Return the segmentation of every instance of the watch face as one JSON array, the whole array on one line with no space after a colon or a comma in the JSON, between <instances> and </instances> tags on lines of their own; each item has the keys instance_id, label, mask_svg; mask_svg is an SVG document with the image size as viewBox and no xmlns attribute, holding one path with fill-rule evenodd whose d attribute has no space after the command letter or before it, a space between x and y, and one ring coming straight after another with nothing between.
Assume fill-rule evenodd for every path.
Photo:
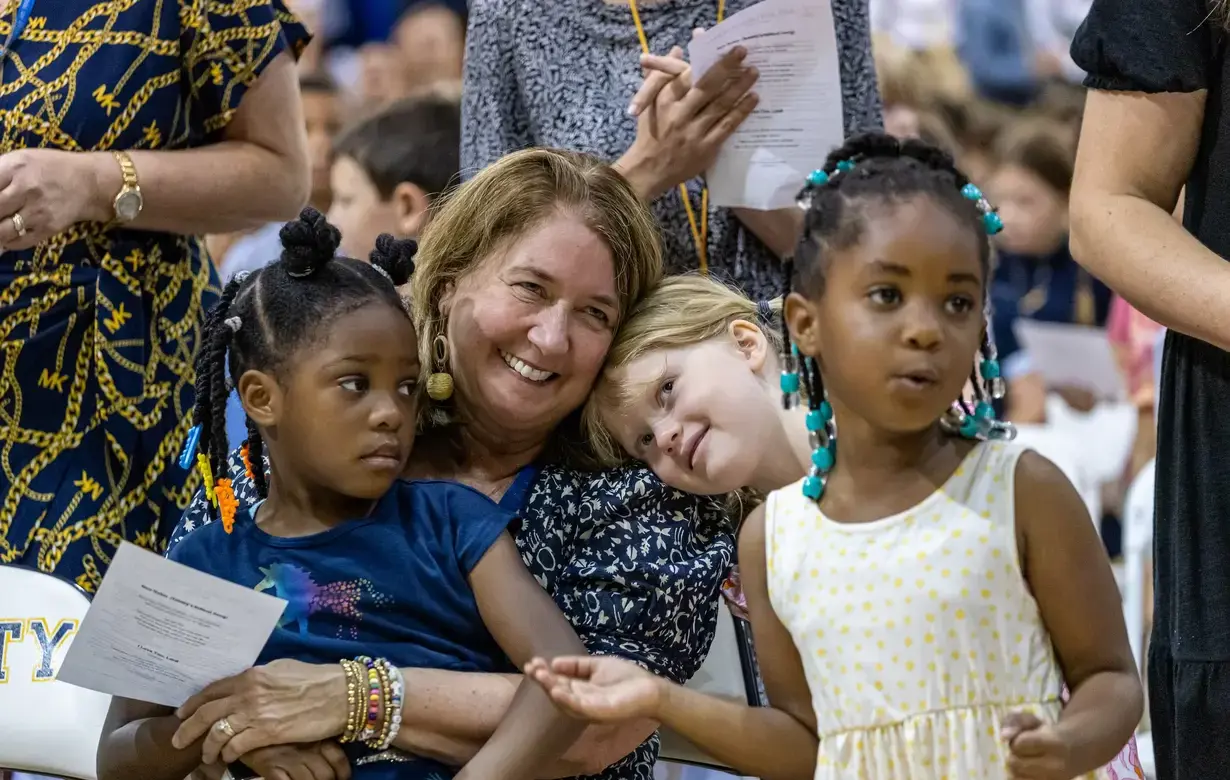
<instances>
[{"instance_id":1,"label":"watch face","mask_svg":"<svg viewBox=\"0 0 1230 780\"><path fill-rule=\"evenodd\" d=\"M143 200L139 190L128 190L120 193L116 198L114 205L117 218L123 222L130 222L136 219L140 213L143 205Z\"/></svg>"}]
</instances>

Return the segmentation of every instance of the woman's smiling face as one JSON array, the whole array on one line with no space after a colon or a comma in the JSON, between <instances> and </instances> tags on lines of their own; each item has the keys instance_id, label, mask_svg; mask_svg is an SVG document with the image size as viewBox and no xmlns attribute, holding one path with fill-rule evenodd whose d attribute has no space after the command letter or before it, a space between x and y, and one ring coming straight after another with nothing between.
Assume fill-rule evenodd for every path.
<instances>
[{"instance_id":1,"label":"woman's smiling face","mask_svg":"<svg viewBox=\"0 0 1230 780\"><path fill-rule=\"evenodd\" d=\"M450 368L468 418L519 437L548 433L586 401L610 347L620 311L612 254L606 243L575 214L557 212L491 257L486 258L444 295L441 308L448 320L447 334L450 344Z\"/></svg>"}]
</instances>

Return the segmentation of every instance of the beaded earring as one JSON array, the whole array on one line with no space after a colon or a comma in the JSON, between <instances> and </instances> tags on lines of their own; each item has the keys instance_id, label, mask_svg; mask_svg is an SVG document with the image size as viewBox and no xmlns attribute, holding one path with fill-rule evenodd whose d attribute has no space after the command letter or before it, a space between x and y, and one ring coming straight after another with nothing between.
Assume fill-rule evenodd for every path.
<instances>
[{"instance_id":1,"label":"beaded earring","mask_svg":"<svg viewBox=\"0 0 1230 780\"><path fill-rule=\"evenodd\" d=\"M442 334L438 334L433 341L433 356L436 370L429 374L427 381L427 394L434 401L445 401L451 397L454 389L454 382L453 378L446 368L448 359L448 339Z\"/></svg>"},{"instance_id":2,"label":"beaded earring","mask_svg":"<svg viewBox=\"0 0 1230 780\"><path fill-rule=\"evenodd\" d=\"M812 449L811 464L808 476L804 479L802 491L805 496L818 502L823 495L828 475L835 463L837 437L832 408L825 395L817 360L812 356L803 357L805 383L809 406L806 423L809 434L809 443Z\"/></svg>"}]
</instances>

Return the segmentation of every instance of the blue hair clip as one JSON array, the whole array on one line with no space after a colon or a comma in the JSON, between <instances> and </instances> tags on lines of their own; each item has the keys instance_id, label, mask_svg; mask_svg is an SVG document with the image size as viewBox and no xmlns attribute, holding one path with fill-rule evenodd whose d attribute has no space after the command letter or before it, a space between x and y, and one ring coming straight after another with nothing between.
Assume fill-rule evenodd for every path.
<instances>
[{"instance_id":1,"label":"blue hair clip","mask_svg":"<svg viewBox=\"0 0 1230 780\"><path fill-rule=\"evenodd\" d=\"M996 235L1004 229L1002 219L977 186L972 183L966 183L961 190L962 196L974 202L981 214L984 227L988 235Z\"/></svg>"},{"instance_id":2,"label":"blue hair clip","mask_svg":"<svg viewBox=\"0 0 1230 780\"><path fill-rule=\"evenodd\" d=\"M178 464L180 468L186 471L191 471L202 430L200 425L195 425L189 431L182 451L179 457Z\"/></svg>"}]
</instances>

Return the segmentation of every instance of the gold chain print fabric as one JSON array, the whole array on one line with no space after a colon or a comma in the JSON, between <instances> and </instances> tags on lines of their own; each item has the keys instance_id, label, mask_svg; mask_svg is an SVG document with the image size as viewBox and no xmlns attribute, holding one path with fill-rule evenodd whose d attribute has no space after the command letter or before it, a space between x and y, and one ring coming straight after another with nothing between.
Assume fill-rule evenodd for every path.
<instances>
[{"instance_id":1,"label":"gold chain print fabric","mask_svg":"<svg viewBox=\"0 0 1230 780\"><path fill-rule=\"evenodd\" d=\"M157 550L189 501L199 480L177 466L178 454L191 424L195 353L205 308L216 299L218 284L200 238L78 224L32 250L0 253L0 430L0 562L37 566L94 591L121 540ZM301 51L308 35L279 0L35 0L28 22L0 71L0 154L23 148L53 148L72 152L186 149L215 142L259 73L283 50ZM0 39L7 38L15 19L14 0L0 22Z\"/></svg>"}]
</instances>

